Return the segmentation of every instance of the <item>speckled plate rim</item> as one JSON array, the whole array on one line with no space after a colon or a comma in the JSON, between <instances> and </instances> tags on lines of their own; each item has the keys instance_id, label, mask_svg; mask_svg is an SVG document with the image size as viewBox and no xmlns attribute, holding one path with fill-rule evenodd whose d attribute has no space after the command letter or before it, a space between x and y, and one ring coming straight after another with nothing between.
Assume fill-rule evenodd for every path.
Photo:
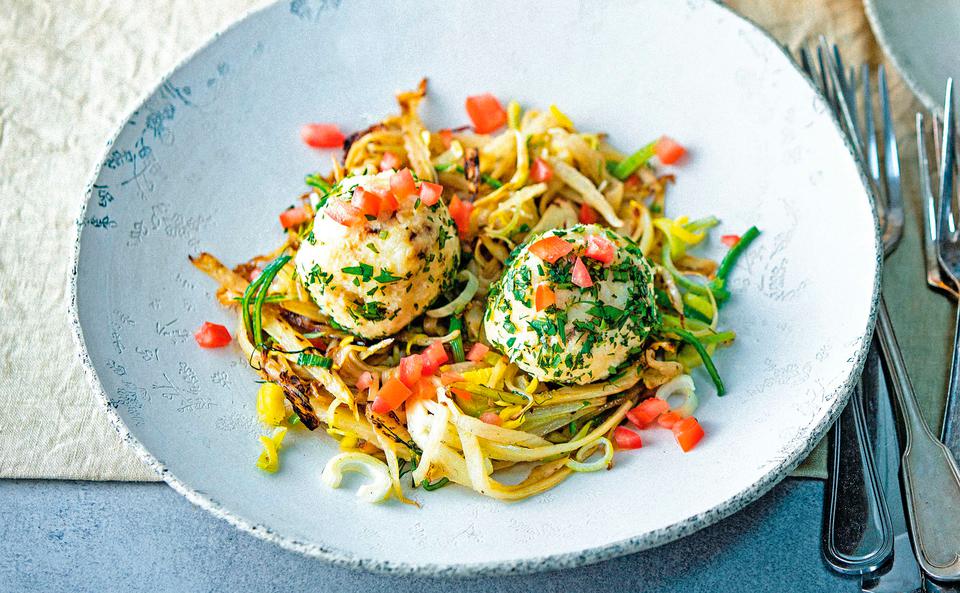
<instances>
[{"instance_id":1,"label":"speckled plate rim","mask_svg":"<svg viewBox=\"0 0 960 593\"><path fill-rule=\"evenodd\" d=\"M895 52L881 23L873 0L863 0L863 4L869 25L877 41L884 53L891 61L900 76L914 95L924 106L928 110L934 113L942 115L943 108L941 102L929 94L915 78L909 69L905 68L897 52Z\"/></svg>"},{"instance_id":2,"label":"speckled plate rim","mask_svg":"<svg viewBox=\"0 0 960 593\"><path fill-rule=\"evenodd\" d=\"M132 434L105 392L87 350L78 312L78 271L82 225L93 186L100 173L107 155L124 128L122 122L111 137L84 190L74 230L74 248L69 285L69 315L84 374L121 439L172 488L192 503L245 532L294 552L321 559L334 565L386 574L442 577L505 576L574 568L638 552L672 542L713 524L740 510L769 491L792 471L815 447L842 411L863 367L878 313L883 254L879 222L874 208L875 198L862 167L856 167L873 216L875 267L870 312L850 371L842 384L827 397L835 400L826 415L780 464L744 490L702 513L689 517L670 526L641 535L577 551L516 560L467 564L408 563L367 558L335 548L302 541L274 531L266 525L239 517L208 494L197 490L179 479ZM159 82L136 103L138 107L144 103L183 66L236 25L286 0L276 0L249 10L185 56L161 78ZM787 57L795 72L804 78L826 105L826 100L813 83L808 80L787 49L755 22L737 13L718 0L712 0L713 4L748 25ZM856 161L854 149L843 132L839 121L830 110L826 110L850 157Z\"/></svg>"}]
</instances>

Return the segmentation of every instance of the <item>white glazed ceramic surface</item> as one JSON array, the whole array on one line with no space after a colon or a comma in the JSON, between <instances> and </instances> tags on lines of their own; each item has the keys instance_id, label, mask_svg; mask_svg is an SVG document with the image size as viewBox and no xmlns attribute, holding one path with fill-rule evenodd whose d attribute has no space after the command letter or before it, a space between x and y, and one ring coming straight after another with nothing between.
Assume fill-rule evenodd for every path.
<instances>
[{"instance_id":1,"label":"white glazed ceramic surface","mask_svg":"<svg viewBox=\"0 0 960 593\"><path fill-rule=\"evenodd\" d=\"M91 186L80 224L75 283L78 334L90 374L124 437L175 489L218 516L286 547L341 563L387 571L455 574L520 572L577 565L651 547L696 531L748 504L775 484L810 450L838 412L861 360L875 310L879 250L871 205L856 165L824 103L779 47L751 24L712 1L520 3L364 2L294 0L273 5L238 22L175 70L122 126ZM347 130L360 129L395 110L393 91L413 87L423 74L430 77L430 95L422 113L430 126L446 127L464 124L463 98L485 90L531 105L559 104L584 130L606 130L616 146L630 150L665 132L681 140L692 152L668 194L669 214L716 215L724 220L716 235L741 232L754 223L764 232L741 261L730 282L734 297L723 310L724 325L739 332L736 344L715 357L730 393L719 400L705 374L696 375L703 405L698 413L708 435L692 453L682 454L668 430L643 431L644 449L617 455L613 471L574 476L547 494L514 505L488 500L460 487L411 492L422 508L393 503L371 506L356 501L352 479L339 491L321 485L320 469L337 448L324 434L295 430L285 441L281 472L269 476L253 467L259 453L255 374L234 347L213 351L198 349L191 334L205 319L235 327L234 314L215 303L213 283L187 263L188 255L209 250L231 265L274 248L282 237L276 215L303 191L303 174L329 165L329 155L304 147L297 132L304 121L334 121ZM708 249L716 257L723 249L714 238Z\"/></svg>"},{"instance_id":2,"label":"white glazed ceramic surface","mask_svg":"<svg viewBox=\"0 0 960 593\"><path fill-rule=\"evenodd\" d=\"M955 0L863 0L870 24L881 46L894 63L907 84L927 109L941 113L948 76L960 80L960 3Z\"/></svg>"}]
</instances>

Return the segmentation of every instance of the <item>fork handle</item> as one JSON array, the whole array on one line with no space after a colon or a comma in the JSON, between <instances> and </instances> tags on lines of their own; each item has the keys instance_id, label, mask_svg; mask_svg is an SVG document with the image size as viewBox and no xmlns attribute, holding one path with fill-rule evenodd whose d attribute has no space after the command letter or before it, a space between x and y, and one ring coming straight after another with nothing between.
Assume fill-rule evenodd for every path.
<instances>
[{"instance_id":1,"label":"fork handle","mask_svg":"<svg viewBox=\"0 0 960 593\"><path fill-rule=\"evenodd\" d=\"M881 295L878 314L877 332L891 378L895 397L904 428L905 444L901 466L907 513L913 537L914 550L922 569L930 576L945 581L960 581L960 470L948 448L935 438L923 418L900 351L885 302Z\"/></svg>"},{"instance_id":2,"label":"fork handle","mask_svg":"<svg viewBox=\"0 0 960 593\"><path fill-rule=\"evenodd\" d=\"M960 460L960 306L958 306L956 319L951 369L949 379L946 403L941 434L941 440L951 451L955 460Z\"/></svg>"},{"instance_id":3,"label":"fork handle","mask_svg":"<svg viewBox=\"0 0 960 593\"><path fill-rule=\"evenodd\" d=\"M864 382L859 380L832 432L830 465L823 530L823 551L825 560L837 571L846 574L866 574L879 568L891 557L893 550L893 530L883 490L880 483L867 431L864 407ZM871 348L869 356L877 356L876 351Z\"/></svg>"}]
</instances>

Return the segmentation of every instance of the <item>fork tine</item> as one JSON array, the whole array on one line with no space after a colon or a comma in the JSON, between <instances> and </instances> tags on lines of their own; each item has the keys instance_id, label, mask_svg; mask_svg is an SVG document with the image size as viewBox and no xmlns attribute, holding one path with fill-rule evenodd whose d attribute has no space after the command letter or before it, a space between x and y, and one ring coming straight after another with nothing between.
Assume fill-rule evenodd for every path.
<instances>
[{"instance_id":1,"label":"fork tine","mask_svg":"<svg viewBox=\"0 0 960 593\"><path fill-rule=\"evenodd\" d=\"M849 90L844 88L840 80L843 75L843 70L839 68L837 61L840 57L838 48L834 45L832 57L829 51L825 37L821 36L819 41L818 56L822 52L827 65L826 72L838 95L836 104L839 109L842 121L849 132L848 136L853 146L858 159L863 163L865 156L862 142L857 132L857 126L853 119L848 98Z\"/></svg>"},{"instance_id":2,"label":"fork tine","mask_svg":"<svg viewBox=\"0 0 960 593\"><path fill-rule=\"evenodd\" d=\"M881 185L881 178L880 163L873 110L872 91L870 77L870 69L865 63L861 70L864 101L864 116L863 120L864 132L864 141L866 145L866 161L870 174L877 183Z\"/></svg>"},{"instance_id":3,"label":"fork tine","mask_svg":"<svg viewBox=\"0 0 960 593\"><path fill-rule=\"evenodd\" d=\"M812 80L814 79L814 74L811 65L808 52L805 47L801 47L798 52L799 53L800 63L801 67L808 77Z\"/></svg>"},{"instance_id":4,"label":"fork tine","mask_svg":"<svg viewBox=\"0 0 960 593\"><path fill-rule=\"evenodd\" d=\"M944 109L945 113L941 137L942 143L940 158L939 210L938 225L938 244L955 241L955 230L953 214L953 186L955 155L955 147L953 91L953 79L949 78L947 84Z\"/></svg>"},{"instance_id":5,"label":"fork tine","mask_svg":"<svg viewBox=\"0 0 960 593\"><path fill-rule=\"evenodd\" d=\"M821 90L828 100L831 108L835 110L836 106L836 97L832 91L829 79L828 70L826 63L829 62L829 57L825 62L823 47L820 47L825 44L825 40L821 35L820 42L816 49L818 66L819 70Z\"/></svg>"},{"instance_id":6,"label":"fork tine","mask_svg":"<svg viewBox=\"0 0 960 593\"><path fill-rule=\"evenodd\" d=\"M883 124L883 157L886 197L886 221L887 241L898 241L902 233L904 218L898 145L890 105L888 85L884 65L879 65L877 71L878 87Z\"/></svg>"}]
</instances>

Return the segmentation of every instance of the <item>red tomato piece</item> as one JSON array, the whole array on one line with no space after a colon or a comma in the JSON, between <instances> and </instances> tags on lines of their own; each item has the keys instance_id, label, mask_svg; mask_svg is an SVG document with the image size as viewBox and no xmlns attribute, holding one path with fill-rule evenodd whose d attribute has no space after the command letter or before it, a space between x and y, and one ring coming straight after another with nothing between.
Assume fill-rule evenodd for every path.
<instances>
[{"instance_id":1,"label":"red tomato piece","mask_svg":"<svg viewBox=\"0 0 960 593\"><path fill-rule=\"evenodd\" d=\"M352 226L362 221L363 217L359 209L346 202L334 201L326 206L324 210L329 217L340 224L346 226Z\"/></svg>"},{"instance_id":2,"label":"red tomato piece","mask_svg":"<svg viewBox=\"0 0 960 593\"><path fill-rule=\"evenodd\" d=\"M395 378L390 378L380 389L372 405L372 409L375 413L384 414L394 410L398 407L412 395L412 390L399 380Z\"/></svg>"},{"instance_id":3,"label":"red tomato piece","mask_svg":"<svg viewBox=\"0 0 960 593\"><path fill-rule=\"evenodd\" d=\"M581 203L578 218L579 222L583 224L593 224L599 221L599 217L594 209L585 203Z\"/></svg>"},{"instance_id":4,"label":"red tomato piece","mask_svg":"<svg viewBox=\"0 0 960 593\"><path fill-rule=\"evenodd\" d=\"M407 198L417 195L417 188L411 172L409 168L405 168L391 176L390 181L391 191L398 201L402 201Z\"/></svg>"},{"instance_id":5,"label":"red tomato piece","mask_svg":"<svg viewBox=\"0 0 960 593\"><path fill-rule=\"evenodd\" d=\"M474 130L480 134L489 134L507 123L507 114L497 98L488 92L484 94L467 97L465 104L466 110L473 124Z\"/></svg>"},{"instance_id":6,"label":"red tomato piece","mask_svg":"<svg viewBox=\"0 0 960 593\"><path fill-rule=\"evenodd\" d=\"M371 216L375 217L379 214L381 200L377 195L372 192L368 191L361 187L355 188L351 202L352 206L358 210L361 216Z\"/></svg>"},{"instance_id":7,"label":"red tomato piece","mask_svg":"<svg viewBox=\"0 0 960 593\"><path fill-rule=\"evenodd\" d=\"M588 246L585 252L585 256L605 264L609 264L613 261L616 249L614 243L605 237L593 235L588 237Z\"/></svg>"},{"instance_id":8,"label":"red tomato piece","mask_svg":"<svg viewBox=\"0 0 960 593\"><path fill-rule=\"evenodd\" d=\"M559 237L555 236L548 236L530 245L529 251L542 260L552 264L569 253L573 250L573 245Z\"/></svg>"},{"instance_id":9,"label":"red tomato piece","mask_svg":"<svg viewBox=\"0 0 960 593\"><path fill-rule=\"evenodd\" d=\"M677 422L672 428L674 434L679 445L684 452L690 451L703 437L705 433L703 429L696 418L692 417L687 417Z\"/></svg>"},{"instance_id":10,"label":"red tomato piece","mask_svg":"<svg viewBox=\"0 0 960 593\"><path fill-rule=\"evenodd\" d=\"M300 131L302 140L309 146L316 148L337 148L342 147L345 140L345 136L335 124L323 123L311 123L303 126Z\"/></svg>"},{"instance_id":11,"label":"red tomato piece","mask_svg":"<svg viewBox=\"0 0 960 593\"><path fill-rule=\"evenodd\" d=\"M281 224L284 229L288 229L296 227L308 221L311 216L305 207L302 206L285 210L278 216Z\"/></svg>"},{"instance_id":12,"label":"red tomato piece","mask_svg":"<svg viewBox=\"0 0 960 593\"><path fill-rule=\"evenodd\" d=\"M493 425L499 426L502 424L502 420L499 415L495 412L491 411L487 411L482 413L479 418L482 422Z\"/></svg>"},{"instance_id":13,"label":"red tomato piece","mask_svg":"<svg viewBox=\"0 0 960 593\"><path fill-rule=\"evenodd\" d=\"M581 288L589 288L593 286L593 282L588 269L582 261L582 259L578 257L572 269L572 283Z\"/></svg>"},{"instance_id":14,"label":"red tomato piece","mask_svg":"<svg viewBox=\"0 0 960 593\"><path fill-rule=\"evenodd\" d=\"M379 167L381 172L391 170L398 170L402 162L400 156L387 150L382 157Z\"/></svg>"},{"instance_id":15,"label":"red tomato piece","mask_svg":"<svg viewBox=\"0 0 960 593\"><path fill-rule=\"evenodd\" d=\"M356 386L358 390L365 390L370 388L373 383L373 375L368 371L364 371L360 376L357 381Z\"/></svg>"},{"instance_id":16,"label":"red tomato piece","mask_svg":"<svg viewBox=\"0 0 960 593\"><path fill-rule=\"evenodd\" d=\"M397 377L400 381L408 387L413 388L420 379L423 371L423 361L419 353L401 358L399 363Z\"/></svg>"},{"instance_id":17,"label":"red tomato piece","mask_svg":"<svg viewBox=\"0 0 960 593\"><path fill-rule=\"evenodd\" d=\"M422 203L428 206L432 206L438 202L441 196L443 189L441 185L425 181L421 183L420 188L419 195Z\"/></svg>"},{"instance_id":18,"label":"red tomato piece","mask_svg":"<svg viewBox=\"0 0 960 593\"><path fill-rule=\"evenodd\" d=\"M454 383L463 382L464 378L460 374L450 371L445 371L441 373L440 380L443 385L449 385Z\"/></svg>"},{"instance_id":19,"label":"red tomato piece","mask_svg":"<svg viewBox=\"0 0 960 593\"><path fill-rule=\"evenodd\" d=\"M535 291L535 307L538 312L556 304L556 297L555 292L551 289L549 285L545 283L537 284Z\"/></svg>"},{"instance_id":20,"label":"red tomato piece","mask_svg":"<svg viewBox=\"0 0 960 593\"><path fill-rule=\"evenodd\" d=\"M642 447L642 439L637 433L623 426L619 426L615 428L613 433L614 443L618 449L624 450L637 449Z\"/></svg>"},{"instance_id":21,"label":"red tomato piece","mask_svg":"<svg viewBox=\"0 0 960 593\"><path fill-rule=\"evenodd\" d=\"M198 345L204 348L219 348L228 345L231 341L231 336L225 326L208 322L204 322L200 328L194 335Z\"/></svg>"},{"instance_id":22,"label":"red tomato piece","mask_svg":"<svg viewBox=\"0 0 960 593\"><path fill-rule=\"evenodd\" d=\"M433 375L439 368L443 364L447 362L449 358L442 342L436 341L429 346L420 354L422 361L422 375L425 376Z\"/></svg>"},{"instance_id":23,"label":"red tomato piece","mask_svg":"<svg viewBox=\"0 0 960 593\"><path fill-rule=\"evenodd\" d=\"M552 178L553 174L552 168L550 166L546 161L538 157L539 158L535 158L530 168L530 177L535 183L547 182Z\"/></svg>"},{"instance_id":24,"label":"red tomato piece","mask_svg":"<svg viewBox=\"0 0 960 593\"><path fill-rule=\"evenodd\" d=\"M398 202L392 193L387 192L380 202L380 206L379 215L381 216L388 217L398 210L399 206Z\"/></svg>"},{"instance_id":25,"label":"red tomato piece","mask_svg":"<svg viewBox=\"0 0 960 593\"><path fill-rule=\"evenodd\" d=\"M629 421L639 428L645 428L659 417L663 413L669 411L669 404L665 401L654 397L641 402L626 414Z\"/></svg>"},{"instance_id":26,"label":"red tomato piece","mask_svg":"<svg viewBox=\"0 0 960 593\"><path fill-rule=\"evenodd\" d=\"M676 163L679 160L686 154L685 148L674 140L666 136L662 136L657 142L655 149L656 154L661 163L668 165Z\"/></svg>"},{"instance_id":27,"label":"red tomato piece","mask_svg":"<svg viewBox=\"0 0 960 593\"><path fill-rule=\"evenodd\" d=\"M448 206L448 210L458 229L460 237L463 238L468 235L470 228L470 220L473 209L473 203L469 202L461 201L457 195L454 195Z\"/></svg>"},{"instance_id":28,"label":"red tomato piece","mask_svg":"<svg viewBox=\"0 0 960 593\"><path fill-rule=\"evenodd\" d=\"M466 356L467 360L474 362L479 362L483 360L486 355L491 349L485 345L481 343L475 343L471 348Z\"/></svg>"},{"instance_id":29,"label":"red tomato piece","mask_svg":"<svg viewBox=\"0 0 960 593\"><path fill-rule=\"evenodd\" d=\"M735 246L740 241L741 237L735 234L731 234L729 235L725 235L721 236L721 242L725 245L731 248Z\"/></svg>"},{"instance_id":30,"label":"red tomato piece","mask_svg":"<svg viewBox=\"0 0 960 593\"><path fill-rule=\"evenodd\" d=\"M671 428L681 420L682 418L677 412L667 411L660 415L656 422L660 425L665 428Z\"/></svg>"},{"instance_id":31,"label":"red tomato piece","mask_svg":"<svg viewBox=\"0 0 960 593\"><path fill-rule=\"evenodd\" d=\"M472 401L472 394L468 391L464 389L456 387L450 387L451 392L453 392L456 396L464 401L468 402Z\"/></svg>"},{"instance_id":32,"label":"red tomato piece","mask_svg":"<svg viewBox=\"0 0 960 593\"><path fill-rule=\"evenodd\" d=\"M453 134L452 130L448 129L442 129L437 132L444 147L444 148L449 149L452 143L453 139Z\"/></svg>"},{"instance_id":33,"label":"red tomato piece","mask_svg":"<svg viewBox=\"0 0 960 593\"><path fill-rule=\"evenodd\" d=\"M413 395L411 399L415 398L419 400L431 399L435 399L436 395L436 388L431 380L424 376L416 385L413 390Z\"/></svg>"}]
</instances>

